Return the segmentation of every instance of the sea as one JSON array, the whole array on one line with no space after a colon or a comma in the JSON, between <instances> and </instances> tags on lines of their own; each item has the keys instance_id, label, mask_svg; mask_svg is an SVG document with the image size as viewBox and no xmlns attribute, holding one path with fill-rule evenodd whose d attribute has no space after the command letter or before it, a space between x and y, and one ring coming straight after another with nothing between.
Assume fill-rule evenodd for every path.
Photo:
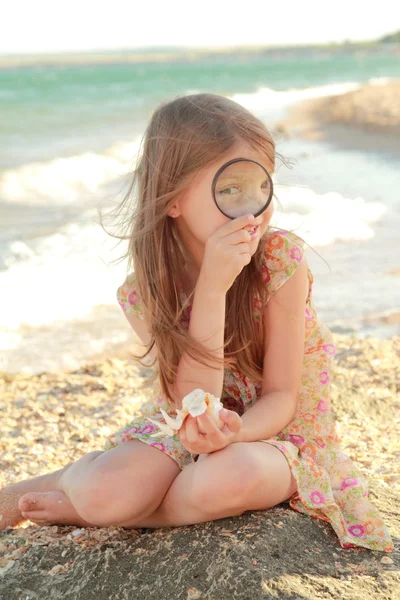
<instances>
[{"instance_id":1,"label":"sea","mask_svg":"<svg viewBox=\"0 0 400 600\"><path fill-rule=\"evenodd\" d=\"M309 53L250 56L243 54L161 62L100 64L82 58L80 64L38 64L0 68L0 371L31 373L75 369L93 357L120 351L137 341L116 299L116 290L127 275L127 261L121 260L128 243L112 236L121 233L110 220L100 225L99 212L106 215L122 200L146 124L159 103L187 94L205 92L219 93L242 104L271 127L285 116L291 107L307 99L342 94L359 88L366 83L380 85L400 77L400 56L389 51L376 53L314 51ZM388 338L400 334L398 320L400 292L400 155L370 147L360 150L342 148L329 142L282 137L275 150L292 162L290 168L278 160L274 181L278 202L272 224L295 232L307 241L307 258L314 275L314 301L320 318L335 332L362 337Z\"/></svg>"}]
</instances>

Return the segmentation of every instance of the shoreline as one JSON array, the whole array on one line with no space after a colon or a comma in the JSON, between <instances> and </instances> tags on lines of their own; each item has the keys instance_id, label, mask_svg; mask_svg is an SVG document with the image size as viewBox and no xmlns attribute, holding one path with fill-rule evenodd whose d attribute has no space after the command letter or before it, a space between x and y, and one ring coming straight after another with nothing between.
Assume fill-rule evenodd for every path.
<instances>
[{"instance_id":1,"label":"shoreline","mask_svg":"<svg viewBox=\"0 0 400 600\"><path fill-rule=\"evenodd\" d=\"M90 64L141 64L182 61L187 62L206 59L213 59L221 57L233 59L239 56L246 56L259 58L265 56L295 56L318 52L323 53L348 54L357 53L362 55L388 53L400 55L400 43L396 41L367 40L341 43L298 44L274 45L250 44L239 46L187 46L165 47L149 47L110 49L101 49L51 52L47 53L32 53L26 54L10 53L0 54L0 69L35 66L83 65Z\"/></svg>"},{"instance_id":2,"label":"shoreline","mask_svg":"<svg viewBox=\"0 0 400 600\"><path fill-rule=\"evenodd\" d=\"M341 95L310 99L290 108L286 117L278 122L275 127L276 132L279 137L295 137L306 140L326 142L341 149L358 150L378 152L387 152L400 158L400 79L383 84L365 84L358 90L352 91Z\"/></svg>"}]
</instances>

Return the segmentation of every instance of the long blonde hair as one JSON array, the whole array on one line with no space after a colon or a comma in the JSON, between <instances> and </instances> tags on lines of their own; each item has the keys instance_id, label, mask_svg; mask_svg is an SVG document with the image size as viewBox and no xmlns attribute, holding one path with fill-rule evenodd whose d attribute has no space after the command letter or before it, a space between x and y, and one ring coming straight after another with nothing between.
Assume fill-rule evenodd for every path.
<instances>
[{"instance_id":1,"label":"long blonde hair","mask_svg":"<svg viewBox=\"0 0 400 600\"><path fill-rule=\"evenodd\" d=\"M222 157L240 140L245 141L275 168L275 156L283 158L275 152L275 142L265 125L241 105L223 96L207 93L180 96L160 105L153 114L143 136L137 164L127 194L117 209L118 213L130 199L135 200L124 223L128 234L113 236L129 240L128 250L120 259L128 258L128 271L134 270L143 313L151 333L151 342L143 356L130 355L137 361L143 360L156 343L158 351L157 371L163 395L170 406L175 406L177 402L173 387L180 358L185 351L195 360L211 368L220 368L221 362L200 344L191 338L180 320L185 309L179 292L183 274L184 259L174 219L168 216L168 212L176 200L188 192L193 177L204 167ZM263 322L254 317L253 302L263 300L263 287L261 269L265 245L262 238L250 263L243 268L226 295L226 314L223 366L236 366L242 373L257 382L261 382L264 350Z\"/></svg>"}]
</instances>

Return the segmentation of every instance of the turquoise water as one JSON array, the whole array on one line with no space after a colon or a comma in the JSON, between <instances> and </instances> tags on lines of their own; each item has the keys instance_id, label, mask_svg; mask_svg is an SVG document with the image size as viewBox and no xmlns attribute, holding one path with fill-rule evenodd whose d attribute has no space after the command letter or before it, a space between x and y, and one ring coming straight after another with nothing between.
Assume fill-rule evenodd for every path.
<instances>
[{"instance_id":1,"label":"turquoise water","mask_svg":"<svg viewBox=\"0 0 400 600\"><path fill-rule=\"evenodd\" d=\"M391 53L367 54L336 54L314 52L304 55L252 58L242 56L186 63L85 65L75 66L34 66L0 70L0 155L2 167L21 164L28 160L42 160L55 156L64 156L84 148L96 149L117 139L128 138L140 129L158 103L190 90L201 92L206 91L228 95L257 92L261 87L280 91L303 89L335 83L354 82L364 83L373 78L389 77L400 78L400 56Z\"/></svg>"}]
</instances>

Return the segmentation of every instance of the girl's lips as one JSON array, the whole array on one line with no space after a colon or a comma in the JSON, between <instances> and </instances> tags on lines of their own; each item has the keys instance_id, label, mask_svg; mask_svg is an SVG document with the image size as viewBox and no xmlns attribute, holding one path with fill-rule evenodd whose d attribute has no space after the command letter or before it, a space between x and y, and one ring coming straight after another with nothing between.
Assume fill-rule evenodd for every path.
<instances>
[{"instance_id":1,"label":"girl's lips","mask_svg":"<svg viewBox=\"0 0 400 600\"><path fill-rule=\"evenodd\" d=\"M256 226L253 231L250 231L250 235L252 239L255 239L257 237L258 233L259 226Z\"/></svg>"},{"instance_id":2,"label":"girl's lips","mask_svg":"<svg viewBox=\"0 0 400 600\"><path fill-rule=\"evenodd\" d=\"M246 229L250 234L251 238L254 239L257 235L259 227L259 225L255 225L257 226L250 227L246 227Z\"/></svg>"}]
</instances>

